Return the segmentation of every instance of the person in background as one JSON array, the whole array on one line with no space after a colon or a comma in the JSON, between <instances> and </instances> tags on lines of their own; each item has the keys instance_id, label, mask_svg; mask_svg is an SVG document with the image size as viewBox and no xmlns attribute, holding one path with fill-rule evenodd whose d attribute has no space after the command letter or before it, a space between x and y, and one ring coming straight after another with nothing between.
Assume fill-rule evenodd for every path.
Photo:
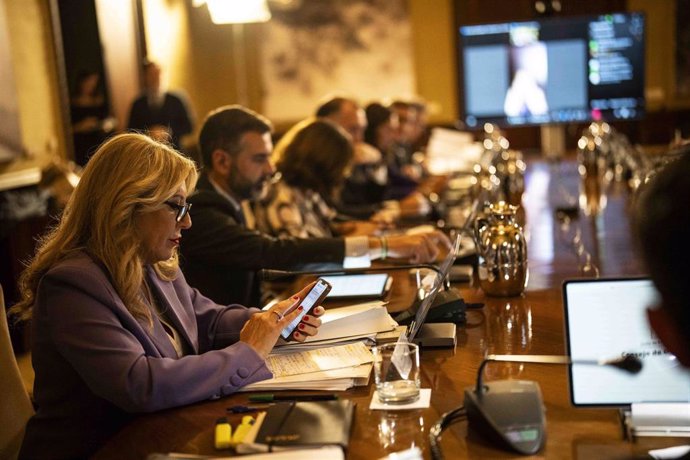
<instances>
[{"instance_id":1,"label":"person in background","mask_svg":"<svg viewBox=\"0 0 690 460\"><path fill-rule=\"evenodd\" d=\"M669 352L676 356L679 362L690 369L690 285L687 274L690 256L690 216L685 199L690 196L690 156L686 155L680 159L671 163L658 173L642 188L637 203L633 226L640 250L650 275L661 297L660 305L647 311L650 324L658 337Z\"/></svg>"},{"instance_id":2,"label":"person in background","mask_svg":"<svg viewBox=\"0 0 690 460\"><path fill-rule=\"evenodd\" d=\"M354 148L354 159L350 172L334 205L341 213L360 219L370 219L382 222L392 222L401 217L419 217L429 212L428 201L420 194L413 192L399 201L388 197L389 183L388 168L382 151L370 143L364 141L365 133L368 129L366 113L354 99L338 96L326 99L316 110L316 117L328 120L343 128L351 137Z\"/></svg>"},{"instance_id":3,"label":"person in background","mask_svg":"<svg viewBox=\"0 0 690 460\"><path fill-rule=\"evenodd\" d=\"M428 120L427 105L423 100L417 99L411 99L409 100L396 100L391 103L389 107L398 115L399 127L399 131L398 135L404 144L408 145L408 150L414 158L415 154L424 152L428 141Z\"/></svg>"},{"instance_id":4,"label":"person in background","mask_svg":"<svg viewBox=\"0 0 690 460\"><path fill-rule=\"evenodd\" d=\"M381 151L386 159L388 171L388 186L386 192L386 199L402 199L414 193L420 182L412 177L406 173L407 163L407 155L402 151L398 142L399 122L397 114L389 108L379 103L370 103L365 110L368 124L364 134L364 141ZM400 152L404 153L401 157Z\"/></svg>"},{"instance_id":5,"label":"person in background","mask_svg":"<svg viewBox=\"0 0 690 460\"><path fill-rule=\"evenodd\" d=\"M266 118L240 105L221 107L209 113L204 122L199 137L199 145L203 170L196 192L189 199L194 206L190 212L196 223L186 234L181 249L183 271L188 280L206 295L221 303L226 299L240 299L248 305L262 305L267 299L262 299L261 286L256 273L260 269L287 269L298 270L305 267L324 266L351 267L368 265L370 260L383 257L411 258L418 254L430 262L432 253L427 253L424 236L367 237L277 238L254 228L254 215L247 205L265 196L276 171L272 161L273 145L271 137L272 125ZM381 244L386 244L385 255Z\"/></svg>"},{"instance_id":6,"label":"person in background","mask_svg":"<svg viewBox=\"0 0 690 460\"><path fill-rule=\"evenodd\" d=\"M147 61L143 64L145 92L135 100L131 107L127 129L145 132L150 135L153 139L169 143L173 148L180 149L182 137L192 132L193 128L193 117L185 99L181 94L163 90L161 84L161 68L156 62Z\"/></svg>"},{"instance_id":7,"label":"person in background","mask_svg":"<svg viewBox=\"0 0 690 460\"><path fill-rule=\"evenodd\" d=\"M186 194L193 190L197 177L195 163L167 146L140 134L121 134L106 141L91 158L58 226L44 238L34 258L20 279L22 300L9 311L23 319L31 318L32 362L35 371L34 400L38 410L28 423L19 458L84 458L90 456L137 413L157 411L231 394L244 385L272 377L265 361L284 327L294 320L300 308L287 312L307 295L309 287L265 312L238 305L218 305L188 285L178 267L177 252L184 231L192 226ZM317 333L322 306L304 318L293 338L299 341Z\"/></svg>"},{"instance_id":8,"label":"person in background","mask_svg":"<svg viewBox=\"0 0 690 460\"><path fill-rule=\"evenodd\" d=\"M371 235L376 234L377 223L342 220L333 205L334 200L343 184L351 166L354 153L349 137L339 126L319 118L303 120L282 137L276 148L277 168L281 175L281 180L275 184L270 194L257 208L257 223L264 231L277 235L287 235L305 238L317 237ZM392 246L388 244L388 255L407 258L413 263L434 260L438 253L437 244L450 244L446 236L438 232L425 233L418 250L401 252L391 250Z\"/></svg>"},{"instance_id":9,"label":"person in background","mask_svg":"<svg viewBox=\"0 0 690 460\"><path fill-rule=\"evenodd\" d=\"M116 126L116 121L109 113L108 107L101 88L100 76L98 72L84 70L79 72L76 78L73 92L70 101L70 113L73 134L75 163L81 166L85 165L90 155L114 130Z\"/></svg>"},{"instance_id":10,"label":"person in background","mask_svg":"<svg viewBox=\"0 0 690 460\"><path fill-rule=\"evenodd\" d=\"M326 99L320 104L316 111L315 116L318 118L324 118L336 124L344 129L350 135L355 146L363 142L364 131L367 125L367 121L365 113L358 103L352 98L341 96L334 96Z\"/></svg>"}]
</instances>

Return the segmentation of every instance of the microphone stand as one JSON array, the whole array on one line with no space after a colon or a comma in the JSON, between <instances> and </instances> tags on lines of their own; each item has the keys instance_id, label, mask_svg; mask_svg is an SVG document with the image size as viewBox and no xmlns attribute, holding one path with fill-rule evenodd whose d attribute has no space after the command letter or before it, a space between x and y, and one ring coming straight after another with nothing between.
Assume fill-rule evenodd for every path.
<instances>
[{"instance_id":1,"label":"microphone stand","mask_svg":"<svg viewBox=\"0 0 690 460\"><path fill-rule=\"evenodd\" d=\"M274 270L270 269L263 269L259 270L259 276L262 281L274 281L293 276L326 275L366 274L371 272L390 271L417 269L428 269L440 274L440 268L432 264L388 264L390 265L350 269L340 268L325 270L301 271ZM450 282L447 276L444 280L444 290L450 289Z\"/></svg>"}]
</instances>

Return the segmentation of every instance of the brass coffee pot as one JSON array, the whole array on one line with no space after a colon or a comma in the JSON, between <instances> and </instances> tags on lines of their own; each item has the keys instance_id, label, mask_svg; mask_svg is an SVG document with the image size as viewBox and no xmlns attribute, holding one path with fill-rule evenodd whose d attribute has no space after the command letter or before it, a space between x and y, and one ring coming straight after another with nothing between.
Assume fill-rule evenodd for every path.
<instances>
[{"instance_id":1,"label":"brass coffee pot","mask_svg":"<svg viewBox=\"0 0 690 460\"><path fill-rule=\"evenodd\" d=\"M527 247L522 227L516 222L516 214L518 207L501 201L485 206L484 215L478 217L475 222L475 239L479 257L478 266L478 275L480 286L487 295L494 296L517 296L524 291L528 278Z\"/></svg>"}]
</instances>

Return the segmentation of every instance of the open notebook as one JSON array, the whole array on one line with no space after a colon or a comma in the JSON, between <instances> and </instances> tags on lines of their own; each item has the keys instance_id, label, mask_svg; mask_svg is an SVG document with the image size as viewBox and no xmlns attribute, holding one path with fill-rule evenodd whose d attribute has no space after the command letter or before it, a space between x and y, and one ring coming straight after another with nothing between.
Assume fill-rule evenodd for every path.
<instances>
[{"instance_id":1,"label":"open notebook","mask_svg":"<svg viewBox=\"0 0 690 460\"><path fill-rule=\"evenodd\" d=\"M575 406L628 406L636 403L669 402L690 402L690 374L671 354L667 353L647 323L646 309L658 303L657 293L650 279L639 278L620 279L595 279L566 281L563 286L566 323L566 334L568 354L573 359L613 359L625 354L633 354L642 360L643 366L641 373L632 375L609 366L569 365L569 377L571 401Z\"/></svg>"}]
</instances>

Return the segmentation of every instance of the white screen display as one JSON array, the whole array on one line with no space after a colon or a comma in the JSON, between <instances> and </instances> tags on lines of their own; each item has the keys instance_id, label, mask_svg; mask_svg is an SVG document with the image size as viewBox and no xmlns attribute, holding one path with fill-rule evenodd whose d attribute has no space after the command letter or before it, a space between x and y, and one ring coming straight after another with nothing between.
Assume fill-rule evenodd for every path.
<instances>
[{"instance_id":1,"label":"white screen display","mask_svg":"<svg viewBox=\"0 0 690 460\"><path fill-rule=\"evenodd\" d=\"M349 297L379 297L384 294L389 275L382 272L382 274L341 275L335 276L323 276L322 278L332 285L332 289L329 294L329 298Z\"/></svg>"},{"instance_id":2,"label":"white screen display","mask_svg":"<svg viewBox=\"0 0 690 460\"><path fill-rule=\"evenodd\" d=\"M625 405L641 402L690 402L690 373L664 348L649 326L646 313L647 308L654 308L658 302L657 292L650 280L644 279L602 280L582 282L567 282L564 289L566 309L569 353L573 360L615 359L628 354L636 355L642 361L643 369L637 374L631 374L610 366L572 365L570 373L571 394L573 405Z\"/></svg>"}]
</instances>

